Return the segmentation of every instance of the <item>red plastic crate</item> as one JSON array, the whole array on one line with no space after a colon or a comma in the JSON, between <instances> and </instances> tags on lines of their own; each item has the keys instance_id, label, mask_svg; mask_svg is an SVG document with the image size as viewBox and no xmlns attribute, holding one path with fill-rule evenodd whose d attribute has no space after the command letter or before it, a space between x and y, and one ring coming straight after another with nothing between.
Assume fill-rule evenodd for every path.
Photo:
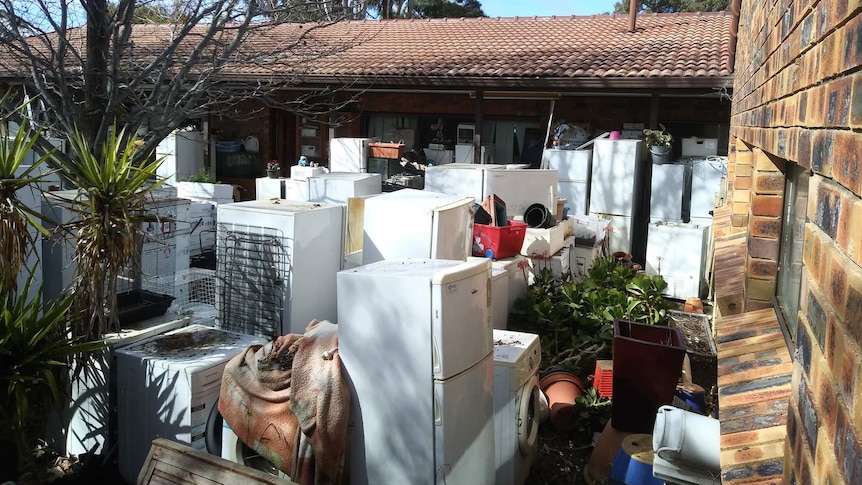
<instances>
[{"instance_id":1,"label":"red plastic crate","mask_svg":"<svg viewBox=\"0 0 862 485\"><path fill-rule=\"evenodd\" d=\"M612 398L613 390L613 360L597 360L593 380L593 386L598 392L601 397Z\"/></svg>"},{"instance_id":2,"label":"red plastic crate","mask_svg":"<svg viewBox=\"0 0 862 485\"><path fill-rule=\"evenodd\" d=\"M526 233L527 224L521 222L509 220L506 227L490 225L474 224L473 231L473 239L472 252L474 256L484 257L498 259L514 256L520 253Z\"/></svg>"}]
</instances>

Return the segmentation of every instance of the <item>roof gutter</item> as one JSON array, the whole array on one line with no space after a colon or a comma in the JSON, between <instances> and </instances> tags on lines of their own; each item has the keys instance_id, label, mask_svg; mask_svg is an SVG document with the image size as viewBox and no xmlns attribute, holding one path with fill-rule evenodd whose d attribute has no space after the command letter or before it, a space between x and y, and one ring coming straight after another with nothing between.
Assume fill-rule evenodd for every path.
<instances>
[{"instance_id":1,"label":"roof gutter","mask_svg":"<svg viewBox=\"0 0 862 485\"><path fill-rule=\"evenodd\" d=\"M732 16L730 27L730 36L728 50L729 54L727 64L727 70L732 73L734 73L735 67L735 60L737 44L741 5L741 0L732 0L730 7L731 16Z\"/></svg>"}]
</instances>

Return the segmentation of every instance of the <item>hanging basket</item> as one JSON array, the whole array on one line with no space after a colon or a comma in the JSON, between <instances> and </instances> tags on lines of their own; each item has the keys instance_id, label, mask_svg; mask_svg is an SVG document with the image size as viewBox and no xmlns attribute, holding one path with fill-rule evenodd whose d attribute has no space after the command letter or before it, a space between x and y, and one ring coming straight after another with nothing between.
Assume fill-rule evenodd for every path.
<instances>
[{"instance_id":1,"label":"hanging basket","mask_svg":"<svg viewBox=\"0 0 862 485\"><path fill-rule=\"evenodd\" d=\"M405 144L401 143L393 143L373 142L369 144L370 157L378 158L400 159L404 152L405 148Z\"/></svg>"}]
</instances>

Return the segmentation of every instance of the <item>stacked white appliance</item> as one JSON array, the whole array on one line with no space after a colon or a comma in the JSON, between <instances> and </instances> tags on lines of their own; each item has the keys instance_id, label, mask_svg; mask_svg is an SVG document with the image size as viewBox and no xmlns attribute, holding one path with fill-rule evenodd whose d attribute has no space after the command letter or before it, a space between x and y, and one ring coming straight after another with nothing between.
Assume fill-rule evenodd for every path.
<instances>
[{"instance_id":1,"label":"stacked white appliance","mask_svg":"<svg viewBox=\"0 0 862 485\"><path fill-rule=\"evenodd\" d=\"M566 205L569 209L569 214L574 216L587 215L589 208L589 186L593 152L592 149L565 150L555 149L545 149L543 153L542 165L558 171L558 196L567 200Z\"/></svg>"},{"instance_id":2,"label":"stacked white appliance","mask_svg":"<svg viewBox=\"0 0 862 485\"><path fill-rule=\"evenodd\" d=\"M355 485L391 483L418 484L453 483L482 485L494 483L494 423L492 332L489 316L489 295L490 261L483 259L464 261L400 258L379 262L340 272L338 278L339 352L351 391L349 436L350 484Z\"/></svg>"},{"instance_id":3,"label":"stacked white appliance","mask_svg":"<svg viewBox=\"0 0 862 485\"><path fill-rule=\"evenodd\" d=\"M590 215L602 215L611 218L610 252L622 251L634 254L635 241L645 229L645 223L641 201L645 158L645 144L640 140L620 140L598 139L593 142L593 153L589 209Z\"/></svg>"},{"instance_id":4,"label":"stacked white appliance","mask_svg":"<svg viewBox=\"0 0 862 485\"><path fill-rule=\"evenodd\" d=\"M368 138L331 138L329 150L330 162L329 168L331 172L343 172L362 173L368 171L368 159L370 151L369 145L374 139Z\"/></svg>"},{"instance_id":5,"label":"stacked white appliance","mask_svg":"<svg viewBox=\"0 0 862 485\"><path fill-rule=\"evenodd\" d=\"M192 131L176 130L163 139L156 147L156 156L164 159L157 170L157 175L161 178L165 178L171 183L188 180L192 176L205 168L205 153L206 143L203 133L197 130Z\"/></svg>"},{"instance_id":6,"label":"stacked white appliance","mask_svg":"<svg viewBox=\"0 0 862 485\"><path fill-rule=\"evenodd\" d=\"M465 260L471 255L474 199L470 197L437 193L424 190L404 189L386 193L365 200L363 227L363 264L399 257L411 257L440 259Z\"/></svg>"},{"instance_id":7,"label":"stacked white appliance","mask_svg":"<svg viewBox=\"0 0 862 485\"><path fill-rule=\"evenodd\" d=\"M130 483L135 481L148 453L152 440L161 437L188 444L201 451L205 450L206 426L210 411L218 397L224 368L228 361L251 345L264 343L263 339L200 325L190 326L156 336L115 350L117 375L118 404L117 402L119 466L123 478Z\"/></svg>"},{"instance_id":8,"label":"stacked white appliance","mask_svg":"<svg viewBox=\"0 0 862 485\"><path fill-rule=\"evenodd\" d=\"M711 155L703 157L692 157L689 162L691 171L690 178L690 185L688 221L698 225L712 225L712 212L715 206L716 195L721 199L725 198L726 194L727 167L728 163L727 157Z\"/></svg>"},{"instance_id":9,"label":"stacked white appliance","mask_svg":"<svg viewBox=\"0 0 862 485\"><path fill-rule=\"evenodd\" d=\"M444 193L471 196L479 203L493 193L506 202L507 218L521 220L526 209L534 203L541 203L552 211L556 210L558 170L530 169L525 165L475 165L454 163L442 166L427 167L425 178L425 190Z\"/></svg>"},{"instance_id":10,"label":"stacked white appliance","mask_svg":"<svg viewBox=\"0 0 862 485\"><path fill-rule=\"evenodd\" d=\"M683 221L684 190L685 184L686 164L678 160L674 163L659 164L653 163L651 169L650 218L650 223L665 221L678 223Z\"/></svg>"},{"instance_id":11,"label":"stacked white appliance","mask_svg":"<svg viewBox=\"0 0 862 485\"><path fill-rule=\"evenodd\" d=\"M493 329L494 352L495 450L496 476L495 485L522 485L529 474L531 465L538 452L538 436L539 420L538 416L540 393L538 382L538 371L541 360L539 336L535 334Z\"/></svg>"},{"instance_id":12,"label":"stacked white appliance","mask_svg":"<svg viewBox=\"0 0 862 485\"><path fill-rule=\"evenodd\" d=\"M218 206L216 306L219 313L218 327L247 334L271 337L291 333L302 334L313 319L336 321L336 274L342 265L344 206L280 200L242 202Z\"/></svg>"},{"instance_id":13,"label":"stacked white appliance","mask_svg":"<svg viewBox=\"0 0 862 485\"><path fill-rule=\"evenodd\" d=\"M645 270L648 274L661 275L668 284L666 294L674 298L683 299L690 297L700 297L706 285L704 259L708 246L709 226L702 226L691 223L662 222L649 223L649 230Z\"/></svg>"},{"instance_id":14,"label":"stacked white appliance","mask_svg":"<svg viewBox=\"0 0 862 485\"><path fill-rule=\"evenodd\" d=\"M457 134L454 155L454 162L471 164L475 162L475 147L474 142L475 124L462 123L457 126ZM482 145L480 148L480 164L491 164L495 163L494 150L494 145Z\"/></svg>"},{"instance_id":15,"label":"stacked white appliance","mask_svg":"<svg viewBox=\"0 0 862 485\"><path fill-rule=\"evenodd\" d=\"M296 201L308 201L309 197L308 179L277 178L261 177L256 179L256 200L284 199Z\"/></svg>"},{"instance_id":16,"label":"stacked white appliance","mask_svg":"<svg viewBox=\"0 0 862 485\"><path fill-rule=\"evenodd\" d=\"M376 173L332 172L314 177L308 178L308 201L313 202L346 205L349 198L364 197L380 194L382 187L381 175Z\"/></svg>"}]
</instances>

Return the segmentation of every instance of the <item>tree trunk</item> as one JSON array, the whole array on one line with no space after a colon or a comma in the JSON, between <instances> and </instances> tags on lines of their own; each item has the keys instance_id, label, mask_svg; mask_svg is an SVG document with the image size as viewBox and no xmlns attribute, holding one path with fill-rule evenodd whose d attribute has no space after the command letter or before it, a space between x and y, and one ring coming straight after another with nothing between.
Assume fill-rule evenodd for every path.
<instances>
[{"instance_id":1,"label":"tree trunk","mask_svg":"<svg viewBox=\"0 0 862 485\"><path fill-rule=\"evenodd\" d=\"M110 28L108 21L107 0L86 0L85 5L87 19L86 32L86 56L84 78L85 78L84 89L85 103L84 112L80 125L86 140L91 141L94 151L97 155L105 135L101 126L106 106L106 98L108 66L108 57L110 45Z\"/></svg>"}]
</instances>

